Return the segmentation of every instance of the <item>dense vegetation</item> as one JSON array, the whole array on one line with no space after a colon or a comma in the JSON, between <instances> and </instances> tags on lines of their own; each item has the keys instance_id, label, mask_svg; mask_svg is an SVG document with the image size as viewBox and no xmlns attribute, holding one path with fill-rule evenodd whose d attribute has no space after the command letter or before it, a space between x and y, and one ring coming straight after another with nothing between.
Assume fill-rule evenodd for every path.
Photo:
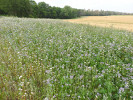
<instances>
[{"instance_id":1,"label":"dense vegetation","mask_svg":"<svg viewBox=\"0 0 133 100\"><path fill-rule=\"evenodd\" d=\"M133 97L133 57L133 34L128 32L111 29L97 27L93 27L88 25L73 24L65 22L59 20L45 19L8 18L7 18L2 17L0 20L0 99L3 100L52 100L52 99L57 100L131 100Z\"/></svg>"},{"instance_id":2,"label":"dense vegetation","mask_svg":"<svg viewBox=\"0 0 133 100\"><path fill-rule=\"evenodd\" d=\"M56 7L52 7L44 2L41 2L37 4L34 0L0 0L0 15L9 15L21 17L26 17L43 18L59 18L63 19L74 18L82 16L99 16L116 15L120 15L127 14L129 13L125 13L110 11L106 11L100 10L102 11L94 10L90 10L76 9L69 6L65 6L64 8Z\"/></svg>"}]
</instances>

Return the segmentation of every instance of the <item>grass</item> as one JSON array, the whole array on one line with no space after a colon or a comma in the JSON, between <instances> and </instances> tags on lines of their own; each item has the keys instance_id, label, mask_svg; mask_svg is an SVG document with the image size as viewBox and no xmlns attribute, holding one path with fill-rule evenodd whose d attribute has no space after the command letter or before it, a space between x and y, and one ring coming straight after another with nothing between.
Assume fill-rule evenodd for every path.
<instances>
[{"instance_id":1,"label":"grass","mask_svg":"<svg viewBox=\"0 0 133 100\"><path fill-rule=\"evenodd\" d=\"M32 19L22 18L2 17L0 20L0 99L3 100L61 100L127 100L131 100L133 97L133 47L133 33L125 31L115 30L115 29L95 27L87 25L75 24L64 22L59 20L45 19Z\"/></svg>"},{"instance_id":2,"label":"grass","mask_svg":"<svg viewBox=\"0 0 133 100\"><path fill-rule=\"evenodd\" d=\"M126 16L118 15L120 16L116 15L118 16L96 16L82 17L77 19L73 19L65 20L64 21L72 22L75 23L88 24L95 26L108 27L112 27L114 28L127 30L133 32L133 16L129 15L131 16L125 15Z\"/></svg>"}]
</instances>

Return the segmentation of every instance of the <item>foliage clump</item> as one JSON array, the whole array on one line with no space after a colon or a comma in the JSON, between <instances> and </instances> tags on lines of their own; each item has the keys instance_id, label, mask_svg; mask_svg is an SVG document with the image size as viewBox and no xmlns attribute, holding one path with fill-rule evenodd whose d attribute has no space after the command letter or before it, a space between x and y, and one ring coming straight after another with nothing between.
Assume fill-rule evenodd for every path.
<instances>
[{"instance_id":1,"label":"foliage clump","mask_svg":"<svg viewBox=\"0 0 133 100\"><path fill-rule=\"evenodd\" d=\"M53 7L48 4L44 2L39 2L38 4L33 0L0 0L0 15L5 15L21 17L42 18L47 18L64 19L69 19L78 17L83 16L100 16L117 15L129 15L132 13L126 13L110 11L96 10L89 10L79 9L73 8L69 6L65 6L64 8L57 7Z\"/></svg>"}]
</instances>

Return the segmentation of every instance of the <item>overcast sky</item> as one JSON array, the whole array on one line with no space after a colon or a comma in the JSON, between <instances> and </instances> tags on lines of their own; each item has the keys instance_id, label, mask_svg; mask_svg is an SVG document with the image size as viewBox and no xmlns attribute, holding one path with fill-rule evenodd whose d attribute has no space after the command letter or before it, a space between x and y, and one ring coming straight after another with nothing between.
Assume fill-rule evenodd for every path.
<instances>
[{"instance_id":1,"label":"overcast sky","mask_svg":"<svg viewBox=\"0 0 133 100\"><path fill-rule=\"evenodd\" d=\"M61 7L65 7L63 6L68 5L74 8L83 9L88 9L99 10L103 9L102 10L119 11L122 12L126 12L133 13L133 0L35 0L38 4L38 2L42 2L43 1L52 6Z\"/></svg>"}]
</instances>

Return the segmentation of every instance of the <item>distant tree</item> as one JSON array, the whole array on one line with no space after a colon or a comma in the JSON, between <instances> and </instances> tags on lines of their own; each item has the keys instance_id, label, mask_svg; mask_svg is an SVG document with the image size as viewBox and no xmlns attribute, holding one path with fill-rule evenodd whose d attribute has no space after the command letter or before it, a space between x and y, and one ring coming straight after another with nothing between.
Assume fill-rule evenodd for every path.
<instances>
[{"instance_id":1,"label":"distant tree","mask_svg":"<svg viewBox=\"0 0 133 100\"><path fill-rule=\"evenodd\" d=\"M9 15L12 15L20 17L28 17L30 12L30 5L29 0L0 0L0 9L5 13Z\"/></svg>"},{"instance_id":2,"label":"distant tree","mask_svg":"<svg viewBox=\"0 0 133 100\"><path fill-rule=\"evenodd\" d=\"M35 18L39 17L39 12L38 14L39 11L37 3L33 0L30 0L30 4L31 8L30 17L34 17Z\"/></svg>"},{"instance_id":3,"label":"distant tree","mask_svg":"<svg viewBox=\"0 0 133 100\"><path fill-rule=\"evenodd\" d=\"M8 14L9 8L10 8L10 4L9 0L0 0L0 14Z\"/></svg>"},{"instance_id":4,"label":"distant tree","mask_svg":"<svg viewBox=\"0 0 133 100\"><path fill-rule=\"evenodd\" d=\"M50 6L44 2L39 2L41 3L38 3L39 16L41 18L46 18L50 15L48 13Z\"/></svg>"},{"instance_id":5,"label":"distant tree","mask_svg":"<svg viewBox=\"0 0 133 100\"><path fill-rule=\"evenodd\" d=\"M69 6L65 6L64 8L56 7L52 7L47 4L44 2L39 2L38 4L33 0L0 0L0 15L11 15L21 17L30 17L39 18L37 17L42 18L58 18L67 19L74 18L82 16L102 16L117 15L130 14L128 13L124 13L111 11L97 10L92 10L88 9L90 10L80 9L76 9Z\"/></svg>"},{"instance_id":6,"label":"distant tree","mask_svg":"<svg viewBox=\"0 0 133 100\"><path fill-rule=\"evenodd\" d=\"M7 14L4 10L0 8L0 15L6 15Z\"/></svg>"},{"instance_id":7,"label":"distant tree","mask_svg":"<svg viewBox=\"0 0 133 100\"><path fill-rule=\"evenodd\" d=\"M51 7L51 18L57 18L57 11L56 7Z\"/></svg>"},{"instance_id":8,"label":"distant tree","mask_svg":"<svg viewBox=\"0 0 133 100\"><path fill-rule=\"evenodd\" d=\"M31 8L29 0L19 0L21 1L18 0L18 7L19 9L17 13L17 16L24 17L28 17L31 11Z\"/></svg>"},{"instance_id":9,"label":"distant tree","mask_svg":"<svg viewBox=\"0 0 133 100\"><path fill-rule=\"evenodd\" d=\"M72 8L69 6L65 6L61 11L61 17L64 18L69 19L67 18L72 18L73 14L72 16L73 12L72 14Z\"/></svg>"},{"instance_id":10,"label":"distant tree","mask_svg":"<svg viewBox=\"0 0 133 100\"><path fill-rule=\"evenodd\" d=\"M61 13L61 9L63 8L58 7L54 7L55 11L56 9L57 18L61 18L61 15L60 17Z\"/></svg>"}]
</instances>

